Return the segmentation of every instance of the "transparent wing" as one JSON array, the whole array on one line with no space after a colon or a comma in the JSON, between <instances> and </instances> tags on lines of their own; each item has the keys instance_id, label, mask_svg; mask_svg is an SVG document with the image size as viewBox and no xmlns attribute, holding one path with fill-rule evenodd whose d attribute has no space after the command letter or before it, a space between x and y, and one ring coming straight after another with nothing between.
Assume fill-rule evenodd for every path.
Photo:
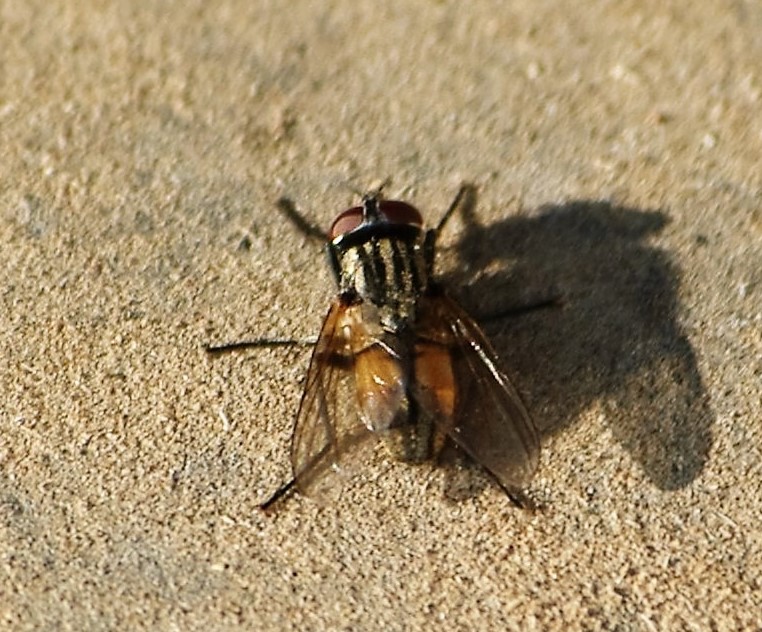
<instances>
[{"instance_id":1,"label":"transparent wing","mask_svg":"<svg viewBox=\"0 0 762 632\"><path fill-rule=\"evenodd\" d=\"M357 413L355 374L355 359L352 348L353 323L357 322L356 307L344 305L338 298L332 305L325 319L311 359L294 431L291 456L294 478L298 490L303 494L326 500L337 495L343 483L353 472L353 466L362 462L371 443L372 434L361 421Z\"/></svg>"},{"instance_id":2,"label":"transparent wing","mask_svg":"<svg viewBox=\"0 0 762 632\"><path fill-rule=\"evenodd\" d=\"M450 348L455 391L454 411L451 419L442 416L445 426L442 430L473 459L492 473L505 488L519 490L529 482L537 467L540 449L539 435L517 392L507 377L499 368L496 353L477 324L460 306L446 295L425 297L421 309L423 318L419 332L426 340L446 345Z\"/></svg>"}]
</instances>

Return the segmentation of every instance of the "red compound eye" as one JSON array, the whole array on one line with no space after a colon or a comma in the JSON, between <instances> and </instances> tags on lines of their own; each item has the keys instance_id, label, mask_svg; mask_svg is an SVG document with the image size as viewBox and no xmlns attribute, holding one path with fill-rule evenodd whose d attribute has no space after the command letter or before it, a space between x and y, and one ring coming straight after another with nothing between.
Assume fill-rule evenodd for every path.
<instances>
[{"instance_id":1,"label":"red compound eye","mask_svg":"<svg viewBox=\"0 0 762 632\"><path fill-rule=\"evenodd\" d=\"M362 223L363 217L363 208L358 206L349 209L341 213L334 221L329 232L329 236L331 241L338 237L354 230Z\"/></svg>"},{"instance_id":2,"label":"red compound eye","mask_svg":"<svg viewBox=\"0 0 762 632\"><path fill-rule=\"evenodd\" d=\"M422 226L423 222L421 214L416 208L409 204L401 201L386 200L379 202L379 209L383 220L390 224L398 224ZM348 209L341 213L334 221L329 232L330 241L335 239L358 228L363 223L363 207L359 206Z\"/></svg>"},{"instance_id":3,"label":"red compound eye","mask_svg":"<svg viewBox=\"0 0 762 632\"><path fill-rule=\"evenodd\" d=\"M396 224L410 224L420 226L423 224L422 216L418 210L410 204L400 201L389 200L380 202L380 211L386 218L389 223Z\"/></svg>"}]
</instances>

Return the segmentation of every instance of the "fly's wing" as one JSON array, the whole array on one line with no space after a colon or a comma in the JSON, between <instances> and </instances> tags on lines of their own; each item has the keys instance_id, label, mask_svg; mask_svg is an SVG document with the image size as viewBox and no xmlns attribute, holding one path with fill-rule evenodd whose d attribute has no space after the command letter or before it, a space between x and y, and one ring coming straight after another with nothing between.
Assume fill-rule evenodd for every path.
<instances>
[{"instance_id":1,"label":"fly's wing","mask_svg":"<svg viewBox=\"0 0 762 632\"><path fill-rule=\"evenodd\" d=\"M338 298L332 305L324 321L320 335L313 352L298 413L293 437L291 457L296 486L301 493L321 499L337 495L343 481L351 474L352 467L366 458L365 451L369 446L372 435L358 417L355 378L355 360L352 348L352 328L356 320L355 307L346 305Z\"/></svg>"},{"instance_id":2,"label":"fly's wing","mask_svg":"<svg viewBox=\"0 0 762 632\"><path fill-rule=\"evenodd\" d=\"M494 475L501 485L510 490L519 490L529 482L537 467L540 448L538 433L517 392L505 374L499 369L497 356L481 329L467 313L448 296L425 297L421 305L422 325L418 331L426 340L450 347L455 393L454 413L451 419L443 418L447 425L442 430L468 455Z\"/></svg>"}]
</instances>

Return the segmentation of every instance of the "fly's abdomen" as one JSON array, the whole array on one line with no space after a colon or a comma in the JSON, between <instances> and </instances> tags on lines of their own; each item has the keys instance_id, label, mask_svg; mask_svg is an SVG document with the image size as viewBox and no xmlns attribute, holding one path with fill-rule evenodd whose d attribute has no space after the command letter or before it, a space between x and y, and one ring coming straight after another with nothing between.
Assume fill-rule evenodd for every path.
<instances>
[{"instance_id":1,"label":"fly's abdomen","mask_svg":"<svg viewBox=\"0 0 762 632\"><path fill-rule=\"evenodd\" d=\"M356 353L355 372L359 413L368 429L380 436L393 459L409 462L423 462L438 454L452 425L456 399L456 386L450 349L444 344L424 340L412 341L404 333L398 337L387 333L384 338Z\"/></svg>"}]
</instances>

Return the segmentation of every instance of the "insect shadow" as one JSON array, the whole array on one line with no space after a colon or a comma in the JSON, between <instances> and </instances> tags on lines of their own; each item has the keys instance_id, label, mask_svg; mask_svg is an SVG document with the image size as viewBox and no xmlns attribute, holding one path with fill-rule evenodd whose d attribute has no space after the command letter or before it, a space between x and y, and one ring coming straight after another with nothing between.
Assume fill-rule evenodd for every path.
<instances>
[{"instance_id":1,"label":"insect shadow","mask_svg":"<svg viewBox=\"0 0 762 632\"><path fill-rule=\"evenodd\" d=\"M561 431L577 421L581 413L595 405L603 412L614 436L659 489L674 490L687 486L702 472L710 454L714 418L690 342L679 322L680 271L667 252L648 242L669 222L666 214L658 210L645 210L586 200L541 207L535 214L510 217L484 227L475 220L475 195L464 207L464 230L450 250L458 262L442 278L452 292L483 324L545 437ZM563 296L563 309L541 310L516 322L500 316L514 306L528 303L551 292Z\"/></svg>"}]
</instances>

